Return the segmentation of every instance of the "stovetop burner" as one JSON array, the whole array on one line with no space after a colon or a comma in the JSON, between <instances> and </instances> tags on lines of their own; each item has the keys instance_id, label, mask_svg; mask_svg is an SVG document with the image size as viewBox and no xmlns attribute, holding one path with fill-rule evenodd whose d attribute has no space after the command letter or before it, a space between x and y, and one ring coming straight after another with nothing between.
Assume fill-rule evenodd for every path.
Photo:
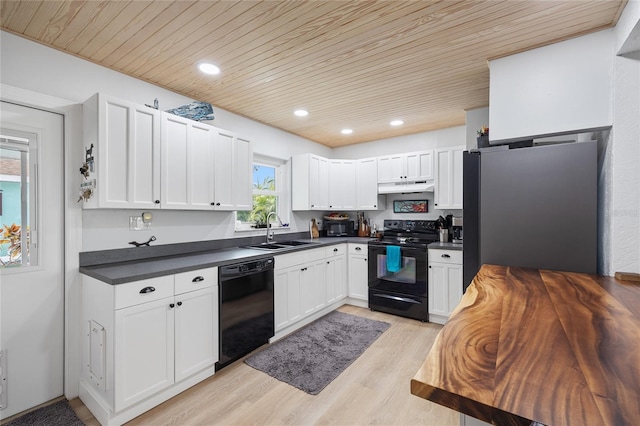
<instances>
[{"instance_id":1,"label":"stovetop burner","mask_svg":"<svg viewBox=\"0 0 640 426\"><path fill-rule=\"evenodd\" d=\"M383 236L381 239L368 243L375 245L403 245L411 247L415 247L426 248L429 243L438 241L437 226L437 221L421 220L384 220Z\"/></svg>"}]
</instances>

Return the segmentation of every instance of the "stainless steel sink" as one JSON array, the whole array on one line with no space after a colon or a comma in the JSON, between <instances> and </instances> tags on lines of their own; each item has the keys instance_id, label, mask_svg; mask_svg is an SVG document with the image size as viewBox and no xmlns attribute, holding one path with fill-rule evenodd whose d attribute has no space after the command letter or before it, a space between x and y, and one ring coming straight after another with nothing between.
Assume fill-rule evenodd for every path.
<instances>
[{"instance_id":1,"label":"stainless steel sink","mask_svg":"<svg viewBox=\"0 0 640 426\"><path fill-rule=\"evenodd\" d=\"M312 242L296 241L277 241L273 244L288 246L299 246L301 245L316 244Z\"/></svg>"},{"instance_id":2,"label":"stainless steel sink","mask_svg":"<svg viewBox=\"0 0 640 426\"><path fill-rule=\"evenodd\" d=\"M288 246L270 243L269 244L265 243L260 243L262 244L259 244L247 246L247 248L261 249L266 250L279 250L284 249L290 247Z\"/></svg>"},{"instance_id":3,"label":"stainless steel sink","mask_svg":"<svg viewBox=\"0 0 640 426\"><path fill-rule=\"evenodd\" d=\"M248 248L260 249L265 250L280 250L297 246L307 245L310 244L315 244L312 242L308 242L296 241L290 240L292 241L277 241L270 243L262 243L253 245L245 246Z\"/></svg>"}]
</instances>

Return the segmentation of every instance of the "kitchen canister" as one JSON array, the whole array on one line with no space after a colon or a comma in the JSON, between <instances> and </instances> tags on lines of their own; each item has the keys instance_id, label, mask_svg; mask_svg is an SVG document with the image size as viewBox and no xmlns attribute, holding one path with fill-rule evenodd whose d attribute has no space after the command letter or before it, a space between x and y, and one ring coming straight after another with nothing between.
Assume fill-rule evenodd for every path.
<instances>
[{"instance_id":1,"label":"kitchen canister","mask_svg":"<svg viewBox=\"0 0 640 426\"><path fill-rule=\"evenodd\" d=\"M439 241L443 243L446 242L448 242L448 230L446 229L440 229L439 232Z\"/></svg>"}]
</instances>

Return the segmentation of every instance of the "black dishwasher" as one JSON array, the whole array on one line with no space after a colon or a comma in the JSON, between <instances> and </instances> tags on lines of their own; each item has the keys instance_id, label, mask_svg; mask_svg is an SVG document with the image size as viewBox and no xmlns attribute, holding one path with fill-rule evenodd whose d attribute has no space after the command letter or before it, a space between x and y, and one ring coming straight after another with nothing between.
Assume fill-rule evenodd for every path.
<instances>
[{"instance_id":1,"label":"black dishwasher","mask_svg":"<svg viewBox=\"0 0 640 426\"><path fill-rule=\"evenodd\" d=\"M266 343L274 336L274 258L268 258L219 267L219 360L216 364L216 371L240 358Z\"/></svg>"}]
</instances>

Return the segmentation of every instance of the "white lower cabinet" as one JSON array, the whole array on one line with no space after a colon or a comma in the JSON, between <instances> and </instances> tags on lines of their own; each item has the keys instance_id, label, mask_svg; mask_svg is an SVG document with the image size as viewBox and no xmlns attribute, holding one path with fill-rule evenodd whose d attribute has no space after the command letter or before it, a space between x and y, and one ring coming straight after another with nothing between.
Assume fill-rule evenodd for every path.
<instances>
[{"instance_id":1,"label":"white lower cabinet","mask_svg":"<svg viewBox=\"0 0 640 426\"><path fill-rule=\"evenodd\" d=\"M85 325L80 397L102 424L121 424L137 416L200 381L214 374L214 365L218 358L218 304L217 267L117 285L111 285L87 276L83 277L83 321Z\"/></svg>"},{"instance_id":2,"label":"white lower cabinet","mask_svg":"<svg viewBox=\"0 0 640 426\"><path fill-rule=\"evenodd\" d=\"M331 304L347 297L348 290L347 287L347 271L346 254L347 244L341 244L333 246L327 247L325 251L326 258L325 261L325 274L326 292L325 297L327 306Z\"/></svg>"},{"instance_id":3,"label":"white lower cabinet","mask_svg":"<svg viewBox=\"0 0 640 426\"><path fill-rule=\"evenodd\" d=\"M428 276L429 321L435 323L444 324L461 299L463 283L462 274L462 251L454 250L429 249Z\"/></svg>"},{"instance_id":4,"label":"white lower cabinet","mask_svg":"<svg viewBox=\"0 0 640 426\"><path fill-rule=\"evenodd\" d=\"M275 330L276 334L285 329L324 309L330 305L346 297L346 271L345 266L346 244L339 244L332 246L301 251L289 254L275 256L274 288L274 306Z\"/></svg>"},{"instance_id":5,"label":"white lower cabinet","mask_svg":"<svg viewBox=\"0 0 640 426\"><path fill-rule=\"evenodd\" d=\"M349 297L366 301L368 301L368 247L366 244L362 244L348 243L349 263L348 267L349 271L348 293Z\"/></svg>"}]
</instances>

